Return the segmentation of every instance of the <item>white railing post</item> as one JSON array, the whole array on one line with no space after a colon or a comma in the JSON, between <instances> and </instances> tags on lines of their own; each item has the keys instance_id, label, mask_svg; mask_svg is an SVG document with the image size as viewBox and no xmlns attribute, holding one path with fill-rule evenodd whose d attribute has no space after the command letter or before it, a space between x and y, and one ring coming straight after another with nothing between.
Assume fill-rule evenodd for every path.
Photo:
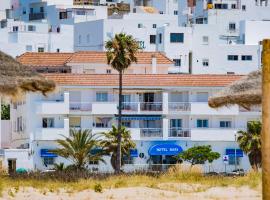
<instances>
[{"instance_id":1,"label":"white railing post","mask_svg":"<svg viewBox=\"0 0 270 200\"><path fill-rule=\"evenodd\" d=\"M162 122L163 120L163 131L162 129L163 133L163 138L164 140L168 139L169 133L169 120L167 118L163 118Z\"/></svg>"},{"instance_id":2,"label":"white railing post","mask_svg":"<svg viewBox=\"0 0 270 200\"><path fill-rule=\"evenodd\" d=\"M168 92L163 92L162 95L162 106L163 114L168 114L169 106L169 102L168 104L169 99L168 96Z\"/></svg>"}]
</instances>

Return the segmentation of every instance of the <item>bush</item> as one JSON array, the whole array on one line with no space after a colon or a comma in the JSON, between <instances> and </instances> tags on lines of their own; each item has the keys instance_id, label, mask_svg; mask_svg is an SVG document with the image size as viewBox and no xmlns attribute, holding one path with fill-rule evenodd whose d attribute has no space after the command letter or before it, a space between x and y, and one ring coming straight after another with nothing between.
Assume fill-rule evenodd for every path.
<instances>
[{"instance_id":1,"label":"bush","mask_svg":"<svg viewBox=\"0 0 270 200\"><path fill-rule=\"evenodd\" d=\"M94 191L98 193L102 193L103 189L101 184L99 183L98 183L94 185Z\"/></svg>"}]
</instances>

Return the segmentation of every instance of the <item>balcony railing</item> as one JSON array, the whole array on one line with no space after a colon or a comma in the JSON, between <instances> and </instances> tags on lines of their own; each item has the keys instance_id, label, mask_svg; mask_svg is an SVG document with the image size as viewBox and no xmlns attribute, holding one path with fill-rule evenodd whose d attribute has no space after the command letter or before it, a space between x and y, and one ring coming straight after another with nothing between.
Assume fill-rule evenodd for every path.
<instances>
[{"instance_id":1,"label":"balcony railing","mask_svg":"<svg viewBox=\"0 0 270 200\"><path fill-rule=\"evenodd\" d=\"M92 111L92 104L88 102L70 102L70 110L73 111Z\"/></svg>"},{"instance_id":2,"label":"balcony railing","mask_svg":"<svg viewBox=\"0 0 270 200\"><path fill-rule=\"evenodd\" d=\"M169 102L169 111L178 111L176 112L183 111L190 111L191 109L191 105L190 103L174 102Z\"/></svg>"},{"instance_id":3,"label":"balcony railing","mask_svg":"<svg viewBox=\"0 0 270 200\"><path fill-rule=\"evenodd\" d=\"M169 137L182 137L184 138L191 137L191 136L190 132L191 133L190 129L186 129L180 128L176 127L178 128L170 128L169 133Z\"/></svg>"},{"instance_id":4,"label":"balcony railing","mask_svg":"<svg viewBox=\"0 0 270 200\"><path fill-rule=\"evenodd\" d=\"M163 137L162 130L161 128L141 128L140 132L140 136L143 138L158 138Z\"/></svg>"},{"instance_id":5,"label":"balcony railing","mask_svg":"<svg viewBox=\"0 0 270 200\"><path fill-rule=\"evenodd\" d=\"M137 112L139 107L139 104L136 102L122 102L122 110L128 112Z\"/></svg>"},{"instance_id":6,"label":"balcony railing","mask_svg":"<svg viewBox=\"0 0 270 200\"><path fill-rule=\"evenodd\" d=\"M38 20L45 19L45 13L43 12L39 12L41 13L30 13L29 16L29 20Z\"/></svg>"},{"instance_id":7,"label":"balcony railing","mask_svg":"<svg viewBox=\"0 0 270 200\"><path fill-rule=\"evenodd\" d=\"M141 102L140 105L140 110L143 111L162 111L162 102Z\"/></svg>"}]
</instances>

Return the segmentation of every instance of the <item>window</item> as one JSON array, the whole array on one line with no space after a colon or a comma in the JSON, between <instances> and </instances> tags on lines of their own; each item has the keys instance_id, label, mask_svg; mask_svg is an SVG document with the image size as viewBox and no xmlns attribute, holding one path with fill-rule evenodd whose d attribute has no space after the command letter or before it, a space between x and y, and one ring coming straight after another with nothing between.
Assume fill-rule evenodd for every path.
<instances>
[{"instance_id":1,"label":"window","mask_svg":"<svg viewBox=\"0 0 270 200\"><path fill-rule=\"evenodd\" d=\"M42 121L42 127L45 128L53 128L54 126L54 118L43 118Z\"/></svg>"},{"instance_id":2,"label":"window","mask_svg":"<svg viewBox=\"0 0 270 200\"><path fill-rule=\"evenodd\" d=\"M30 25L28 27L28 31L36 31L36 26Z\"/></svg>"},{"instance_id":3,"label":"window","mask_svg":"<svg viewBox=\"0 0 270 200\"><path fill-rule=\"evenodd\" d=\"M203 43L204 45L208 45L209 43L209 37L208 36L204 36L202 37Z\"/></svg>"},{"instance_id":4,"label":"window","mask_svg":"<svg viewBox=\"0 0 270 200\"><path fill-rule=\"evenodd\" d=\"M91 35L87 34L87 43L90 43L90 36Z\"/></svg>"},{"instance_id":5,"label":"window","mask_svg":"<svg viewBox=\"0 0 270 200\"><path fill-rule=\"evenodd\" d=\"M236 9L236 4L231 4L231 9Z\"/></svg>"},{"instance_id":6,"label":"window","mask_svg":"<svg viewBox=\"0 0 270 200\"><path fill-rule=\"evenodd\" d=\"M60 51L60 49L58 48L56 50L58 54Z\"/></svg>"},{"instance_id":7,"label":"window","mask_svg":"<svg viewBox=\"0 0 270 200\"><path fill-rule=\"evenodd\" d=\"M231 128L232 126L232 122L230 121L220 121L220 128Z\"/></svg>"},{"instance_id":8,"label":"window","mask_svg":"<svg viewBox=\"0 0 270 200\"><path fill-rule=\"evenodd\" d=\"M152 27L152 28L156 29L157 28L157 24L153 24Z\"/></svg>"},{"instance_id":9,"label":"window","mask_svg":"<svg viewBox=\"0 0 270 200\"><path fill-rule=\"evenodd\" d=\"M170 33L170 42L173 43L183 43L184 41L184 34L182 33Z\"/></svg>"},{"instance_id":10,"label":"window","mask_svg":"<svg viewBox=\"0 0 270 200\"><path fill-rule=\"evenodd\" d=\"M182 126L182 119L171 119L170 122L170 128L181 128Z\"/></svg>"},{"instance_id":11,"label":"window","mask_svg":"<svg viewBox=\"0 0 270 200\"><path fill-rule=\"evenodd\" d=\"M215 5L215 9L228 9L228 4L226 4L216 3Z\"/></svg>"},{"instance_id":12,"label":"window","mask_svg":"<svg viewBox=\"0 0 270 200\"><path fill-rule=\"evenodd\" d=\"M50 157L45 157L43 158L44 164L45 166L52 165L54 165L54 158Z\"/></svg>"},{"instance_id":13,"label":"window","mask_svg":"<svg viewBox=\"0 0 270 200\"><path fill-rule=\"evenodd\" d=\"M111 74L111 69L107 69L106 72L107 74Z\"/></svg>"},{"instance_id":14,"label":"window","mask_svg":"<svg viewBox=\"0 0 270 200\"><path fill-rule=\"evenodd\" d=\"M44 7L40 7L40 13L44 13Z\"/></svg>"},{"instance_id":15,"label":"window","mask_svg":"<svg viewBox=\"0 0 270 200\"><path fill-rule=\"evenodd\" d=\"M27 8L23 7L23 11L22 12L24 16L26 13L26 9Z\"/></svg>"},{"instance_id":16,"label":"window","mask_svg":"<svg viewBox=\"0 0 270 200\"><path fill-rule=\"evenodd\" d=\"M122 124L122 126L127 127L125 128L130 128L131 126L131 121L123 121Z\"/></svg>"},{"instance_id":17,"label":"window","mask_svg":"<svg viewBox=\"0 0 270 200\"><path fill-rule=\"evenodd\" d=\"M106 92L97 92L96 95L96 101L99 102L107 102L108 100L108 93Z\"/></svg>"},{"instance_id":18,"label":"window","mask_svg":"<svg viewBox=\"0 0 270 200\"><path fill-rule=\"evenodd\" d=\"M227 59L230 61L238 61L238 55L228 55Z\"/></svg>"},{"instance_id":19,"label":"window","mask_svg":"<svg viewBox=\"0 0 270 200\"><path fill-rule=\"evenodd\" d=\"M32 8L30 8L30 14L33 14L34 9Z\"/></svg>"},{"instance_id":20,"label":"window","mask_svg":"<svg viewBox=\"0 0 270 200\"><path fill-rule=\"evenodd\" d=\"M59 12L59 19L67 19L67 12Z\"/></svg>"},{"instance_id":21,"label":"window","mask_svg":"<svg viewBox=\"0 0 270 200\"><path fill-rule=\"evenodd\" d=\"M79 117L71 117L69 118L70 128L81 128L81 118Z\"/></svg>"},{"instance_id":22,"label":"window","mask_svg":"<svg viewBox=\"0 0 270 200\"><path fill-rule=\"evenodd\" d=\"M159 33L159 41L160 45L162 42L162 35L163 34Z\"/></svg>"},{"instance_id":23,"label":"window","mask_svg":"<svg viewBox=\"0 0 270 200\"><path fill-rule=\"evenodd\" d=\"M236 29L236 24L234 23L229 23L229 31L235 31Z\"/></svg>"},{"instance_id":24,"label":"window","mask_svg":"<svg viewBox=\"0 0 270 200\"><path fill-rule=\"evenodd\" d=\"M181 59L173 59L174 63L174 66L181 66Z\"/></svg>"},{"instance_id":25,"label":"window","mask_svg":"<svg viewBox=\"0 0 270 200\"><path fill-rule=\"evenodd\" d=\"M252 55L242 55L241 58L242 61L252 61Z\"/></svg>"},{"instance_id":26,"label":"window","mask_svg":"<svg viewBox=\"0 0 270 200\"><path fill-rule=\"evenodd\" d=\"M81 44L81 35L79 35L78 39L78 43Z\"/></svg>"},{"instance_id":27,"label":"window","mask_svg":"<svg viewBox=\"0 0 270 200\"><path fill-rule=\"evenodd\" d=\"M17 124L16 122L17 126L17 132L19 132L23 131L22 118L23 117L17 117Z\"/></svg>"},{"instance_id":28,"label":"window","mask_svg":"<svg viewBox=\"0 0 270 200\"><path fill-rule=\"evenodd\" d=\"M178 15L178 10L174 10L174 15Z\"/></svg>"},{"instance_id":29,"label":"window","mask_svg":"<svg viewBox=\"0 0 270 200\"><path fill-rule=\"evenodd\" d=\"M150 35L150 44L155 44L156 42L156 35Z\"/></svg>"},{"instance_id":30,"label":"window","mask_svg":"<svg viewBox=\"0 0 270 200\"><path fill-rule=\"evenodd\" d=\"M38 47L38 52L44 52L44 47Z\"/></svg>"},{"instance_id":31,"label":"window","mask_svg":"<svg viewBox=\"0 0 270 200\"><path fill-rule=\"evenodd\" d=\"M32 52L32 45L26 45L26 51L28 52Z\"/></svg>"},{"instance_id":32,"label":"window","mask_svg":"<svg viewBox=\"0 0 270 200\"><path fill-rule=\"evenodd\" d=\"M131 102L131 95L129 94L126 94L122 95L122 102Z\"/></svg>"},{"instance_id":33,"label":"window","mask_svg":"<svg viewBox=\"0 0 270 200\"><path fill-rule=\"evenodd\" d=\"M235 160L235 156L229 156L229 165L235 165L235 161L237 166L238 165L240 164L240 157L236 157L236 158Z\"/></svg>"},{"instance_id":34,"label":"window","mask_svg":"<svg viewBox=\"0 0 270 200\"><path fill-rule=\"evenodd\" d=\"M76 15L86 15L86 11L82 10L77 10L76 13Z\"/></svg>"},{"instance_id":35,"label":"window","mask_svg":"<svg viewBox=\"0 0 270 200\"><path fill-rule=\"evenodd\" d=\"M208 128L208 119L198 119L197 122L197 128Z\"/></svg>"},{"instance_id":36,"label":"window","mask_svg":"<svg viewBox=\"0 0 270 200\"><path fill-rule=\"evenodd\" d=\"M197 102L207 102L208 100L208 92L197 92L196 96L197 98Z\"/></svg>"},{"instance_id":37,"label":"window","mask_svg":"<svg viewBox=\"0 0 270 200\"><path fill-rule=\"evenodd\" d=\"M246 11L246 5L242 5L242 11Z\"/></svg>"},{"instance_id":38,"label":"window","mask_svg":"<svg viewBox=\"0 0 270 200\"><path fill-rule=\"evenodd\" d=\"M138 44L141 49L145 49L146 47L145 46L145 42L143 41L138 41Z\"/></svg>"},{"instance_id":39,"label":"window","mask_svg":"<svg viewBox=\"0 0 270 200\"><path fill-rule=\"evenodd\" d=\"M159 11L159 14L164 14L164 12L163 11Z\"/></svg>"},{"instance_id":40,"label":"window","mask_svg":"<svg viewBox=\"0 0 270 200\"><path fill-rule=\"evenodd\" d=\"M208 67L209 65L209 59L204 59L202 60L202 64L204 67Z\"/></svg>"},{"instance_id":41,"label":"window","mask_svg":"<svg viewBox=\"0 0 270 200\"><path fill-rule=\"evenodd\" d=\"M143 24L139 23L138 26L138 28L143 28Z\"/></svg>"},{"instance_id":42,"label":"window","mask_svg":"<svg viewBox=\"0 0 270 200\"><path fill-rule=\"evenodd\" d=\"M18 32L18 26L13 26L13 32Z\"/></svg>"}]
</instances>

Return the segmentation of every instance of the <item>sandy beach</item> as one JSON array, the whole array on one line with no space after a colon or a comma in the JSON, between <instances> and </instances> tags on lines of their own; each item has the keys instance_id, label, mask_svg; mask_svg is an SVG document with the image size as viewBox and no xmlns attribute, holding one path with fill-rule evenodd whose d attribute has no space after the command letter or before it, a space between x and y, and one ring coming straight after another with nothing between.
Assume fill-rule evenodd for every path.
<instances>
[{"instance_id":1,"label":"sandy beach","mask_svg":"<svg viewBox=\"0 0 270 200\"><path fill-rule=\"evenodd\" d=\"M78 192L74 191L70 191L62 189L55 191L42 190L38 190L33 188L29 188L11 189L4 191L2 196L0 200L68 200L191 200L195 199L206 200L218 200L216 199L225 200L261 200L261 194L259 190L250 189L249 187L214 187L201 191L197 191L202 189L199 185L176 184L165 184L160 185L160 189L155 188L143 187L113 188L115 189L105 189L102 193L98 193L92 190L86 190ZM165 189L169 187L171 189Z\"/></svg>"}]
</instances>

